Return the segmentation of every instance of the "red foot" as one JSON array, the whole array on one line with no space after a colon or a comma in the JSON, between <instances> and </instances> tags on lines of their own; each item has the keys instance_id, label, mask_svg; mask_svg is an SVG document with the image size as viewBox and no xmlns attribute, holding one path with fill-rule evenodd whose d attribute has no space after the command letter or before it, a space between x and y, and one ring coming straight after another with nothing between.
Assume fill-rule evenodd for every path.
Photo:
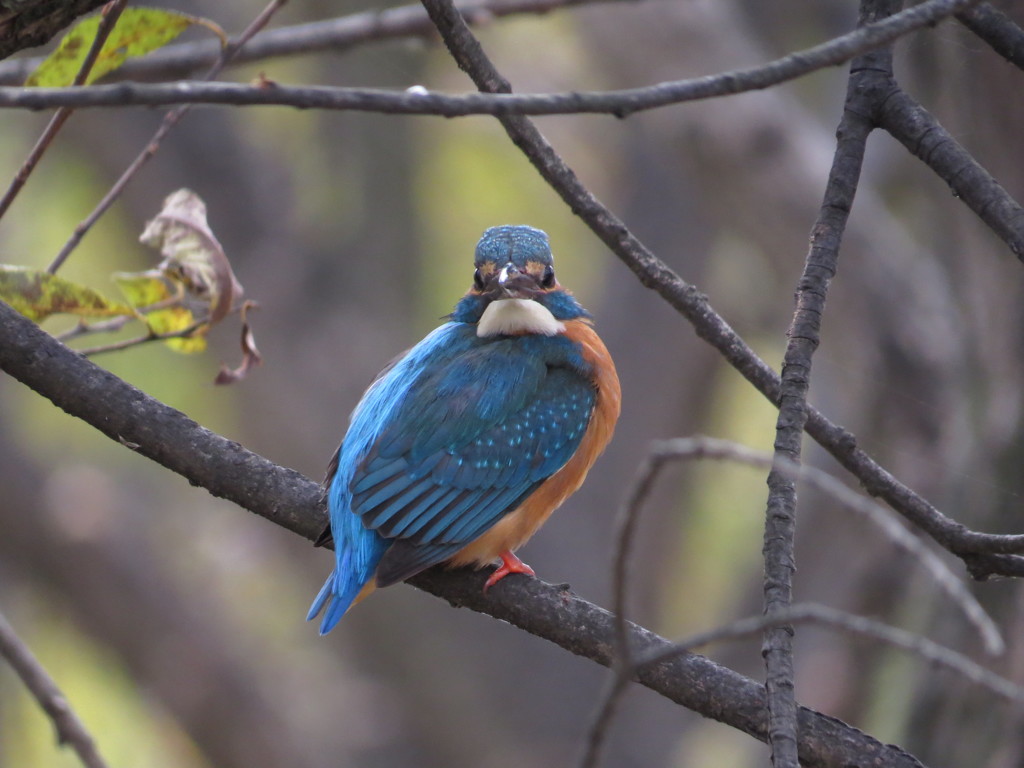
<instances>
[{"instance_id":1,"label":"red foot","mask_svg":"<svg viewBox=\"0 0 1024 768\"><path fill-rule=\"evenodd\" d=\"M515 555L510 551L506 551L499 554L503 564L496 570L491 575L485 583L483 590L485 594L489 588L508 575L514 573L525 574L531 576L535 576L535 572L531 567L524 563Z\"/></svg>"}]
</instances>

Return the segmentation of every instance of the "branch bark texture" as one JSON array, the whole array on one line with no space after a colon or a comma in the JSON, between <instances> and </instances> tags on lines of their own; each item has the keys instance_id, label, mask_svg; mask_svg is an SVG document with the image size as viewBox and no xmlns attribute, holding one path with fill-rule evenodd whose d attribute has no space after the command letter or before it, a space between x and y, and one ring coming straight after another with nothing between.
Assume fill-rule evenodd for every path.
<instances>
[{"instance_id":1,"label":"branch bark texture","mask_svg":"<svg viewBox=\"0 0 1024 768\"><path fill-rule=\"evenodd\" d=\"M29 2L8 2L0 4L0 58L5 58L20 50L44 44L78 17L103 5L108 0L29 0Z\"/></svg>"}]
</instances>

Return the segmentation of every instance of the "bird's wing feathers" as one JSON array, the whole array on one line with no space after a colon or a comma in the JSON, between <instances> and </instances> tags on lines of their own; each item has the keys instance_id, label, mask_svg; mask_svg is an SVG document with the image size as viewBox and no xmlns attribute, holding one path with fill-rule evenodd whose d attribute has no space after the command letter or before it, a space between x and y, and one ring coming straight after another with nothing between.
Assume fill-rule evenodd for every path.
<instances>
[{"instance_id":1,"label":"bird's wing feathers","mask_svg":"<svg viewBox=\"0 0 1024 768\"><path fill-rule=\"evenodd\" d=\"M565 367L532 352L526 355L512 340L473 348L419 376L404 395L401 405L357 468L350 483L351 510L361 518L365 526L394 541L377 571L380 586L398 581L452 555L485 532L567 462L577 448L590 419L596 394L588 379L574 366Z\"/></svg>"}]
</instances>

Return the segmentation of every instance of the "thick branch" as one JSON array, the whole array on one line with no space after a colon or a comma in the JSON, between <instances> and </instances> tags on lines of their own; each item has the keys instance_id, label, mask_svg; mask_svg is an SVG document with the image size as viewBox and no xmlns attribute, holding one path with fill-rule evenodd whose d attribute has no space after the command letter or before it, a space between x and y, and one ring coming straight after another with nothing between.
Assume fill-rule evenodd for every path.
<instances>
[{"instance_id":1,"label":"thick branch","mask_svg":"<svg viewBox=\"0 0 1024 768\"><path fill-rule=\"evenodd\" d=\"M1024 69L1024 30L1003 13L986 2L957 14L957 19L976 35L987 43L999 54L1019 68Z\"/></svg>"},{"instance_id":2,"label":"thick branch","mask_svg":"<svg viewBox=\"0 0 1024 768\"><path fill-rule=\"evenodd\" d=\"M185 477L188 481L313 541L326 522L318 485L293 470L283 468L198 425L182 413L159 402L72 351L0 301L0 368L65 410L142 455ZM504 620L600 664L609 665L614 630L611 614L557 587L532 579L507 579L485 595L481 592L485 574L468 571L430 571L411 580L414 585L453 603ZM672 700L759 738L765 738L764 702L762 686L700 656L688 655L646 669L638 675L638 681ZM867 766L879 764L908 768L921 763L895 747L883 745L844 723L804 708L800 712L800 751L809 766ZM631 644L639 651L653 651L670 643L640 627L630 626Z\"/></svg>"},{"instance_id":3,"label":"thick branch","mask_svg":"<svg viewBox=\"0 0 1024 768\"><path fill-rule=\"evenodd\" d=\"M29 2L6 3L0 4L0 58L5 58L20 50L44 44L78 17L104 4L108 0L29 0ZM8 10L9 6L18 10Z\"/></svg>"}]
</instances>

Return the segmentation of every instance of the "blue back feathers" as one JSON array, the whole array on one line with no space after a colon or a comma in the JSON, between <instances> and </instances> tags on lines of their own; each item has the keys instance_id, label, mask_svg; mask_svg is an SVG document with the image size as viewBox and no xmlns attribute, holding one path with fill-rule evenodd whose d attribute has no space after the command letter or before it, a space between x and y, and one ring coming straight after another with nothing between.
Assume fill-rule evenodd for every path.
<instances>
[{"instance_id":1,"label":"blue back feathers","mask_svg":"<svg viewBox=\"0 0 1024 768\"><path fill-rule=\"evenodd\" d=\"M510 512L572 457L586 431L596 398L591 369L577 344L564 336L532 335L477 337L475 324L490 300L484 292L471 290L459 303L448 322L431 332L370 387L353 413L327 493L337 566L312 605L309 619L327 607L319 630L324 634L334 626L368 581L383 586L400 581L455 554ZM523 270L550 268L552 260L545 233L528 227L498 227L486 231L476 250L475 268L512 263ZM559 321L587 316L573 297L557 286L537 297Z\"/></svg>"}]
</instances>

